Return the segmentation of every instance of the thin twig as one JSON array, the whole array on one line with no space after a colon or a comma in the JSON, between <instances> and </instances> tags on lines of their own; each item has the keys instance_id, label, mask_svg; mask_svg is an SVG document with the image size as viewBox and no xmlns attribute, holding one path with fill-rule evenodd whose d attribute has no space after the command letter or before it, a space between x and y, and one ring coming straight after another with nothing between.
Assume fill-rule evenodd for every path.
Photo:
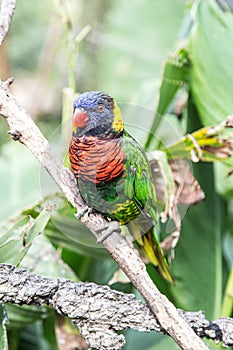
<instances>
[{"instance_id":1,"label":"thin twig","mask_svg":"<svg viewBox=\"0 0 233 350\"><path fill-rule=\"evenodd\" d=\"M12 17L14 13L16 5L16 0L3 0L1 1L0 16L0 45L2 44L8 32Z\"/></svg>"},{"instance_id":2,"label":"thin twig","mask_svg":"<svg viewBox=\"0 0 233 350\"><path fill-rule=\"evenodd\" d=\"M156 320L147 305L136 299L134 295L115 291L106 286L99 286L93 283L75 283L69 280L63 279L54 279L37 275L26 270L20 269L8 264L0 264L0 302L33 305L39 306L46 304L54 308L58 313L69 317L75 325L79 328L91 347L110 350L112 349L116 350L121 348L125 341L124 336L116 334L116 331L130 328L135 330L147 332L155 330L162 333L166 333ZM178 310L179 315L192 327L199 337L206 337L212 339L217 343L222 341L225 346L229 346L233 345L233 320L229 318L222 318L212 322L207 320L203 312L186 312L182 310Z\"/></svg>"}]
</instances>

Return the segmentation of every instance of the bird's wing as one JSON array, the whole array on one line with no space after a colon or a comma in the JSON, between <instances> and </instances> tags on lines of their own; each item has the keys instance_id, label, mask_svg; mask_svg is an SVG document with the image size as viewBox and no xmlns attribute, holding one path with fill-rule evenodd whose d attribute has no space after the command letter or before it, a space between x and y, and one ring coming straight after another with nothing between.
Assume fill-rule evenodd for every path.
<instances>
[{"instance_id":1,"label":"bird's wing","mask_svg":"<svg viewBox=\"0 0 233 350\"><path fill-rule=\"evenodd\" d=\"M144 212L144 214L150 217L155 223L158 218L156 207L156 195L155 188L153 184L152 175L151 176L150 166L145 153L141 146L137 143L135 139L128 134L126 132L123 137L121 142L121 146L126 155L125 166L126 169L125 186L124 188L125 194L128 198L133 198L140 211Z\"/></svg>"},{"instance_id":2,"label":"bird's wing","mask_svg":"<svg viewBox=\"0 0 233 350\"><path fill-rule=\"evenodd\" d=\"M136 241L140 249L153 265L157 267L163 277L168 281L172 283L173 280L158 240L158 212L156 209L157 203L155 189L154 187L149 163L143 149L141 147L129 134L125 134L122 139L121 146L126 155L126 159L125 163L126 173L124 190L127 197L133 199L141 214L136 220L132 220L128 225L129 230L136 239Z\"/></svg>"}]
</instances>

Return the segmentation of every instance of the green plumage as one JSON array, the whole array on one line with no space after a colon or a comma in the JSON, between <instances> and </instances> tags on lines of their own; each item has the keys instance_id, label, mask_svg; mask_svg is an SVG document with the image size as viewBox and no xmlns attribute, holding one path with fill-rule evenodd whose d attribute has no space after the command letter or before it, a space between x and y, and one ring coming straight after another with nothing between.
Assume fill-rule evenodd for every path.
<instances>
[{"instance_id":1,"label":"green plumage","mask_svg":"<svg viewBox=\"0 0 233 350\"><path fill-rule=\"evenodd\" d=\"M112 108L112 118L111 123L112 127L109 133L105 133L95 130L90 133L87 132L82 135L73 134L73 137L70 148L70 158L73 171L76 176L80 192L83 198L88 205L111 219L116 220L122 225L126 225L139 248L152 264L156 266L163 277L170 282L172 282L172 278L162 251L158 241L158 229L157 227L158 217L155 188L154 187L150 167L146 155L141 147L123 128L123 121L121 125L121 122L119 109L115 102Z\"/></svg>"}]
</instances>

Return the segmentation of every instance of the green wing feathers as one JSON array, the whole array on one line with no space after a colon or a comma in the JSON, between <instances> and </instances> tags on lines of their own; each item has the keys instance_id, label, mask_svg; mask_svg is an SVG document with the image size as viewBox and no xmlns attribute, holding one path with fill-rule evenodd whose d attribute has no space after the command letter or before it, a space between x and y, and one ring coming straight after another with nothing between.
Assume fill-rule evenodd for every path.
<instances>
[{"instance_id":1,"label":"green wing feathers","mask_svg":"<svg viewBox=\"0 0 233 350\"><path fill-rule=\"evenodd\" d=\"M157 268L160 273L168 282L172 283L173 279L170 273L168 265L158 241L158 233L156 229L158 221L158 212L156 209L156 194L147 158L144 152L134 139L126 133L126 137L122 139L121 146L127 155L126 160L126 167L125 188L124 186L125 195L129 198L133 198L135 206L137 207L139 213L136 218L129 222L127 226L131 234L135 239L138 247L144 256Z\"/></svg>"}]
</instances>

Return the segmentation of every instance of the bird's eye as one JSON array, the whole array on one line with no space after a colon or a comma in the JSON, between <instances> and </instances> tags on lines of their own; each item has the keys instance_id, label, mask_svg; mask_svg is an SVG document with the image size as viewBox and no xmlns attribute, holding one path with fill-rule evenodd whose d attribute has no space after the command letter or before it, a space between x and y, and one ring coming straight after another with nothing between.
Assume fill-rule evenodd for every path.
<instances>
[{"instance_id":1,"label":"bird's eye","mask_svg":"<svg viewBox=\"0 0 233 350\"><path fill-rule=\"evenodd\" d=\"M102 104L100 104L99 106L98 104L97 111L101 113L105 110L105 106Z\"/></svg>"}]
</instances>

